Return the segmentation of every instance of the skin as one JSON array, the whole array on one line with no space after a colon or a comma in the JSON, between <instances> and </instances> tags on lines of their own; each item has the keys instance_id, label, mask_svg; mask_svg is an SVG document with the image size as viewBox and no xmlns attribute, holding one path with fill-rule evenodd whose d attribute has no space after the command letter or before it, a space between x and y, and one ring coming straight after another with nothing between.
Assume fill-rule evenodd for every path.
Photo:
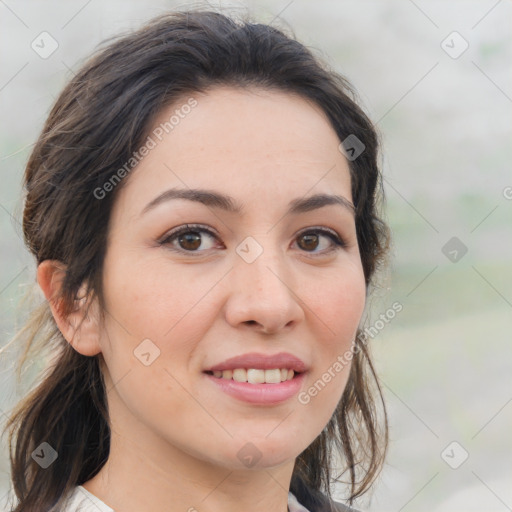
<instances>
[{"instance_id":1,"label":"skin","mask_svg":"<svg viewBox=\"0 0 512 512\"><path fill-rule=\"evenodd\" d=\"M58 301L51 301L52 312L63 335L79 353L89 356L99 354L105 376L112 431L110 456L101 471L83 486L118 512L201 510L210 511L287 511L287 494L296 457L321 433L334 411L348 380L349 364L307 404L300 403L297 396L275 406L244 403L217 389L203 373L206 368L233 356L255 351L271 355L285 350L302 359L309 366L301 391L310 388L352 344L365 304L365 284L352 211L336 204L296 215L284 215L289 201L318 193L337 194L352 202L348 162L338 148L340 142L322 110L301 97L283 92L221 86L193 96L199 103L132 171L116 200L110 220L103 282L106 305L104 322L96 300L91 298L89 315L78 328L85 302L66 318L59 313ZM231 196L245 206L242 216L183 199L165 202L140 216L145 206L161 192L173 187L211 189ZM158 243L171 229L188 223L202 223L218 233L218 240L203 232L198 256L177 242ZM38 281L48 300L56 296L64 267L49 259L38 266ZM309 245L299 231L313 227L329 227L347 242L338 248L327 235L319 234L318 243ZM250 235L263 247L263 253L250 265L237 254L236 247ZM133 353L142 340L150 338L161 354L147 367ZM236 454L249 441L262 453L257 465L247 468ZM162 111L154 126L168 119L179 104Z\"/></svg>"}]
</instances>

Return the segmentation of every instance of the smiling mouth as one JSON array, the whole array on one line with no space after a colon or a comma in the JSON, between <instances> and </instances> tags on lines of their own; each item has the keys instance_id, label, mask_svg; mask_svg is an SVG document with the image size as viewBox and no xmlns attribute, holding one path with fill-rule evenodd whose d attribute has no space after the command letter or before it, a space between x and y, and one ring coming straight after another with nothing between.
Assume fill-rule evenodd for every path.
<instances>
[{"instance_id":1,"label":"smiling mouth","mask_svg":"<svg viewBox=\"0 0 512 512\"><path fill-rule=\"evenodd\" d=\"M206 371L205 373L220 379L237 381L252 384L278 384L295 378L300 373L288 368L276 369L252 369L239 368L232 370L224 370Z\"/></svg>"}]
</instances>

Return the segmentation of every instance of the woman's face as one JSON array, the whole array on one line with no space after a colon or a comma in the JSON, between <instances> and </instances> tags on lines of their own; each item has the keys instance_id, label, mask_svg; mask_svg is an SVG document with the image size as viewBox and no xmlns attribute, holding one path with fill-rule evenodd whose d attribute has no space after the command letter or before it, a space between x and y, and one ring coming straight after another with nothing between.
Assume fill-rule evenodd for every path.
<instances>
[{"instance_id":1,"label":"woman's face","mask_svg":"<svg viewBox=\"0 0 512 512\"><path fill-rule=\"evenodd\" d=\"M217 87L204 94L192 94L191 108L183 107L189 98L161 112L150 135L155 145L126 178L112 211L103 277L106 312L101 338L113 431L144 450L144 456L172 459L174 453L231 469L272 467L294 460L321 432L332 415L346 385L350 368L349 358L339 362L352 345L365 302L365 282L357 243L348 164L338 147L340 142L324 114L304 99L283 92ZM317 194L342 197L342 202L306 201ZM186 194L188 198L171 198L176 193ZM242 382L248 370L250 382ZM191 193L198 189L209 194Z\"/></svg>"}]
</instances>

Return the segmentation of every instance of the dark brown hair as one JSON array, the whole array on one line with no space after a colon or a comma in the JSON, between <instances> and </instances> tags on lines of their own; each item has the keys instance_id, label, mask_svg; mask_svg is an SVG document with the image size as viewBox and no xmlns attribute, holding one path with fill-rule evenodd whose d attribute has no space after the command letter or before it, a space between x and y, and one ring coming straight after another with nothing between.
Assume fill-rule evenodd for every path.
<instances>
[{"instance_id":1,"label":"dark brown hair","mask_svg":"<svg viewBox=\"0 0 512 512\"><path fill-rule=\"evenodd\" d=\"M57 259L67 266L60 294L65 312L70 312L83 282L104 307L102 292L102 266L106 250L106 235L112 206L126 178L100 200L92 192L102 186L128 161L145 140L156 116L164 107L193 92L203 92L216 85L271 88L297 94L321 107L342 142L351 134L364 144L364 151L350 163L352 195L356 210L356 228L367 291L374 285L376 271L384 264L389 244L388 228L378 215L383 195L378 161L378 138L375 128L359 106L350 84L297 40L272 26L233 19L215 11L192 11L163 14L136 31L110 42L95 53L66 85L52 109L28 161L24 177L25 199L23 221L24 240L38 262ZM109 457L110 436L106 394L98 357L85 357L74 350L61 334L52 316L47 300L34 310L31 319L17 337L26 337L27 348L19 364L20 369L30 353L48 350L53 356L35 388L17 406L8 423L12 483L18 501L13 512L41 512L58 509L64 497L74 486L83 484L97 473ZM326 428L296 460L290 489L304 505L314 512L330 493L333 460L340 454L345 466L350 486L350 501L367 491L381 469L387 445L387 419L381 392L364 339L360 330L348 382L337 408ZM58 451L58 459L45 470L32 460L31 453L44 441Z\"/></svg>"}]
</instances>

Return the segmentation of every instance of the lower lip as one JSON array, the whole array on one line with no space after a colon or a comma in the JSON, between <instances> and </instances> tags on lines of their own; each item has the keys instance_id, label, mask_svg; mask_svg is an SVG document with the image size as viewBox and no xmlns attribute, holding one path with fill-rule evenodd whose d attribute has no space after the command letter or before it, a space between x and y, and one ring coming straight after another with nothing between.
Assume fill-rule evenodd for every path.
<instances>
[{"instance_id":1,"label":"lower lip","mask_svg":"<svg viewBox=\"0 0 512 512\"><path fill-rule=\"evenodd\" d=\"M245 382L240 382L230 379L219 378L209 374L205 374L214 384L227 394L239 400L250 403L257 404L277 404L285 401L296 395L299 391L302 385L305 373L296 374L293 379L282 382L278 384L252 384Z\"/></svg>"}]
</instances>

